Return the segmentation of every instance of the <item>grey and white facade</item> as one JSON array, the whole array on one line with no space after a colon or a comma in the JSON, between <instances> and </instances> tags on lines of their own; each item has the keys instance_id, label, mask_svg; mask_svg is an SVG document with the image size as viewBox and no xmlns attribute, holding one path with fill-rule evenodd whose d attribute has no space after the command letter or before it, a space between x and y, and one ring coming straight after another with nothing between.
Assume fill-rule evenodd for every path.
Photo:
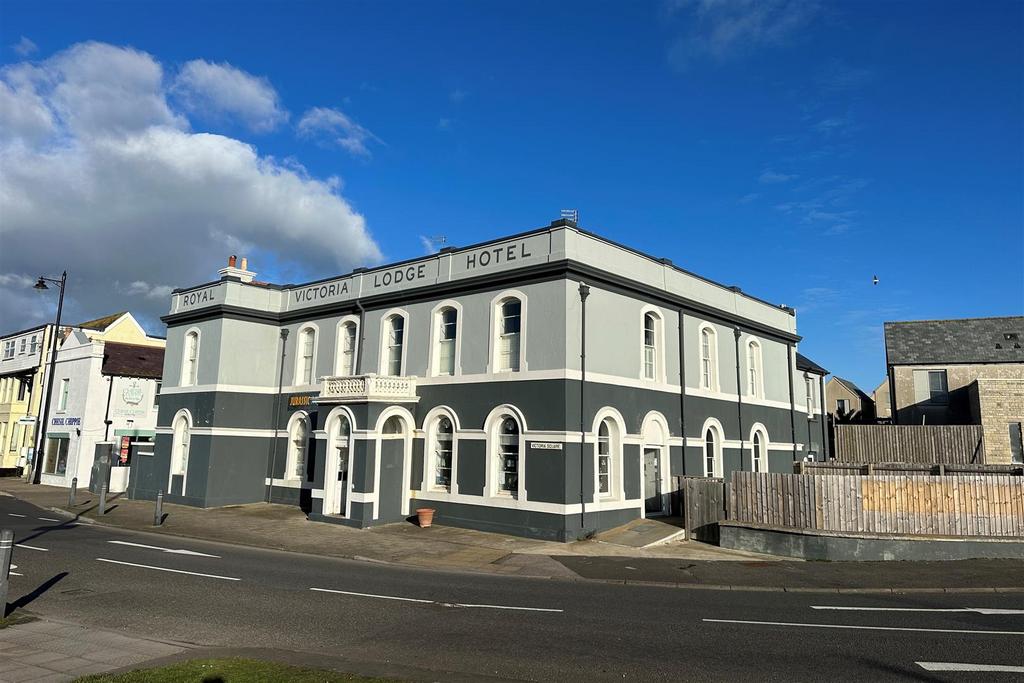
<instances>
[{"instance_id":1,"label":"grey and white facade","mask_svg":"<svg viewBox=\"0 0 1024 683\"><path fill-rule=\"evenodd\" d=\"M820 398L808 402L810 374L796 366L796 314L588 233L565 220L519 235L313 283L279 286L254 282L252 273L231 263L218 281L176 291L167 317L167 347L154 457L132 467L134 495L153 498L162 489L170 501L206 507L268 500L299 505L314 519L363 527L401 520L423 507L436 508L438 523L568 541L642 516L668 513L674 475L726 476L735 469L791 471L794 459L827 457L822 435ZM583 305L580 283L590 288Z\"/></svg>"}]
</instances>

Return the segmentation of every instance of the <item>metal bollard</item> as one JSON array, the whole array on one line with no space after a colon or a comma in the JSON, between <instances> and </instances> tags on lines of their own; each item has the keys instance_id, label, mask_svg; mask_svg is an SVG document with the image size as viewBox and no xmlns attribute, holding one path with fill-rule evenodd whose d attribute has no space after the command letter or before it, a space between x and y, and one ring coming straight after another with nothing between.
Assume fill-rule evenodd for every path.
<instances>
[{"instance_id":1,"label":"metal bollard","mask_svg":"<svg viewBox=\"0 0 1024 683\"><path fill-rule=\"evenodd\" d=\"M156 498L154 514L154 519L153 526L161 526L163 516L162 512L163 498L163 493L161 489Z\"/></svg>"},{"instance_id":2,"label":"metal bollard","mask_svg":"<svg viewBox=\"0 0 1024 683\"><path fill-rule=\"evenodd\" d=\"M14 531L9 529L0 530L0 616L6 613L8 592L9 590L9 576L11 565L14 541Z\"/></svg>"},{"instance_id":3,"label":"metal bollard","mask_svg":"<svg viewBox=\"0 0 1024 683\"><path fill-rule=\"evenodd\" d=\"M103 485L100 490L99 509L98 514L102 516L106 514L106 508L107 486Z\"/></svg>"},{"instance_id":4,"label":"metal bollard","mask_svg":"<svg viewBox=\"0 0 1024 683\"><path fill-rule=\"evenodd\" d=\"M72 480L70 490L69 489L68 507L74 507L76 504L76 496L78 479L75 476Z\"/></svg>"}]
</instances>

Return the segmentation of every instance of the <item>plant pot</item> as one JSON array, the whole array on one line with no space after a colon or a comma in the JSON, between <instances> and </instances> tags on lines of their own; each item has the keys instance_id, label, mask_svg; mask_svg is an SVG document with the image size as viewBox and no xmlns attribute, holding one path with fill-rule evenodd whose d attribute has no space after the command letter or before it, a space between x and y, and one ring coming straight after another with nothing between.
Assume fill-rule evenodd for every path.
<instances>
[{"instance_id":1,"label":"plant pot","mask_svg":"<svg viewBox=\"0 0 1024 683\"><path fill-rule=\"evenodd\" d=\"M419 526L422 528L427 528L431 526L435 511L434 509L428 508L421 508L416 510Z\"/></svg>"}]
</instances>

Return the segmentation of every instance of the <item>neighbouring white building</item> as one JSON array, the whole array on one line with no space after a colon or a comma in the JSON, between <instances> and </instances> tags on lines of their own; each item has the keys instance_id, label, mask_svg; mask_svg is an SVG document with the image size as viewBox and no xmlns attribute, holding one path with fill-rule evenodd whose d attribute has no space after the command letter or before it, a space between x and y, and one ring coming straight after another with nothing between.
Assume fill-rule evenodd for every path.
<instances>
[{"instance_id":1,"label":"neighbouring white building","mask_svg":"<svg viewBox=\"0 0 1024 683\"><path fill-rule=\"evenodd\" d=\"M165 341L148 335L130 313L125 312L80 325L65 338L58 350L43 457L41 484L69 487L75 477L82 488L89 484L96 444L109 441L116 442L114 463L109 484L110 492L125 491L131 459L138 444L152 442L157 418Z\"/></svg>"}]
</instances>

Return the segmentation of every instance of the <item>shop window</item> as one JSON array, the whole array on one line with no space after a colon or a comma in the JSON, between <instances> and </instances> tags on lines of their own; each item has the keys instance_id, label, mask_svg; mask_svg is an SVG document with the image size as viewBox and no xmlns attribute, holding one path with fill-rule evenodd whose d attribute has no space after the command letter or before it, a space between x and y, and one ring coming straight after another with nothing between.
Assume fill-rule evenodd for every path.
<instances>
[{"instance_id":1,"label":"shop window","mask_svg":"<svg viewBox=\"0 0 1024 683\"><path fill-rule=\"evenodd\" d=\"M60 475L66 474L68 454L70 441L68 437L52 437L47 439L46 448L44 456L43 473L47 474Z\"/></svg>"}]
</instances>

